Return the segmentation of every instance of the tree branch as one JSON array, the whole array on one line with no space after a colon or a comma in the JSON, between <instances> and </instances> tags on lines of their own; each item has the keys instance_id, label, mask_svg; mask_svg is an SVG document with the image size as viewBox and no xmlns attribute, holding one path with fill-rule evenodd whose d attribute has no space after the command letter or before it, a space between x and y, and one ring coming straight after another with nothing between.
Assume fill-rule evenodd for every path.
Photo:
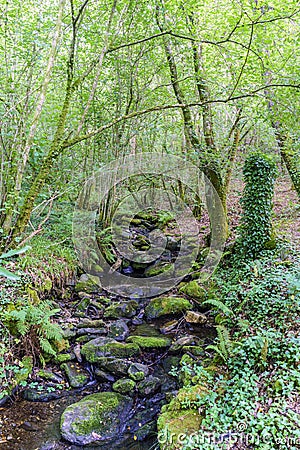
<instances>
[{"instance_id":1,"label":"tree branch","mask_svg":"<svg viewBox=\"0 0 300 450\"><path fill-rule=\"evenodd\" d=\"M273 87L289 88L296 89L300 89L300 84L296 85L290 84L283 84L277 83L275 84L269 84L269 85L260 87L252 91L245 94L241 94L236 96L223 99L208 100L205 102L195 102L184 104L179 103L175 104L167 105L158 105L142 110L133 112L129 114L121 116L117 118L111 122L83 135L75 137L76 138L65 140L61 145L61 150L72 147L76 144L93 137L112 127L121 121L130 119L154 112L158 111L162 111L172 109L179 109L198 106L202 107L208 104L215 104L213 103L225 104L234 101L246 98L253 97L260 92L268 88Z\"/></svg>"},{"instance_id":2,"label":"tree branch","mask_svg":"<svg viewBox=\"0 0 300 450\"><path fill-rule=\"evenodd\" d=\"M230 95L231 98L232 96L236 90L241 79L243 72L248 60L249 55L252 42L253 38L254 30L254 26L252 26L248 45L246 55L244 61L237 79L235 84Z\"/></svg>"}]
</instances>

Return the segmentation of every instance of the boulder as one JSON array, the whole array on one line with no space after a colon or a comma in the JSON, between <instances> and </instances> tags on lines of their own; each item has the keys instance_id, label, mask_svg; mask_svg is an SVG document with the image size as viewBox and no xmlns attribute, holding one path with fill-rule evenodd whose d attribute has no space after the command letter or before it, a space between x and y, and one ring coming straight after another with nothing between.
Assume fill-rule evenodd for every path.
<instances>
[{"instance_id":1,"label":"boulder","mask_svg":"<svg viewBox=\"0 0 300 450\"><path fill-rule=\"evenodd\" d=\"M99 277L87 274L82 274L79 279L75 286L75 291L78 292L82 292L90 294L92 293L99 292L102 290Z\"/></svg>"},{"instance_id":2,"label":"boulder","mask_svg":"<svg viewBox=\"0 0 300 450\"><path fill-rule=\"evenodd\" d=\"M88 383L89 379L89 375L88 372L81 368L78 364L69 362L70 363L65 363L61 365L61 369L64 370L68 379L70 386L74 388L79 388L84 386Z\"/></svg>"},{"instance_id":3,"label":"boulder","mask_svg":"<svg viewBox=\"0 0 300 450\"><path fill-rule=\"evenodd\" d=\"M174 264L162 262L160 262L156 264L147 268L146 269L144 273L146 277L153 277L168 271L170 270L174 271Z\"/></svg>"},{"instance_id":4,"label":"boulder","mask_svg":"<svg viewBox=\"0 0 300 450\"><path fill-rule=\"evenodd\" d=\"M190 309L192 305L187 299L180 297L159 297L151 300L145 309L145 314L147 319L150 320L170 315L179 315L185 312Z\"/></svg>"},{"instance_id":5,"label":"boulder","mask_svg":"<svg viewBox=\"0 0 300 450\"><path fill-rule=\"evenodd\" d=\"M140 382L138 384L138 391L141 396L148 396L153 394L158 391L161 385L161 380L158 378L151 375L150 375Z\"/></svg>"},{"instance_id":6,"label":"boulder","mask_svg":"<svg viewBox=\"0 0 300 450\"><path fill-rule=\"evenodd\" d=\"M128 318L132 318L136 313L138 306L137 302L133 300L128 300L130 301L119 302L115 302L111 304L111 305L107 307L104 313L104 317L107 318L118 319L123 317Z\"/></svg>"},{"instance_id":7,"label":"boulder","mask_svg":"<svg viewBox=\"0 0 300 450\"><path fill-rule=\"evenodd\" d=\"M125 320L121 319L120 319L109 325L109 329L108 336L109 337L113 338L118 341L125 341L126 339L129 335L129 329Z\"/></svg>"},{"instance_id":8,"label":"boulder","mask_svg":"<svg viewBox=\"0 0 300 450\"><path fill-rule=\"evenodd\" d=\"M198 435L201 426L202 418L198 411L193 409L187 410L167 411L160 415L157 423L159 442L164 442L164 446L161 445L160 449L175 450L182 449L184 444L191 445L189 441L189 435ZM186 435L186 442L183 440Z\"/></svg>"},{"instance_id":9,"label":"boulder","mask_svg":"<svg viewBox=\"0 0 300 450\"><path fill-rule=\"evenodd\" d=\"M185 346L197 345L199 341L199 338L195 336L191 335L187 335L189 336L184 336L178 339L174 342L172 344L170 348L170 352L173 353L180 352L183 348Z\"/></svg>"},{"instance_id":10,"label":"boulder","mask_svg":"<svg viewBox=\"0 0 300 450\"><path fill-rule=\"evenodd\" d=\"M113 446L117 443L126 429L127 423L132 414L133 406L132 400L128 397L115 392L102 392L95 394L89 395L78 402L68 406L62 415L60 426L62 437L69 442L81 446L93 444L101 445L110 444Z\"/></svg>"},{"instance_id":11,"label":"boulder","mask_svg":"<svg viewBox=\"0 0 300 450\"><path fill-rule=\"evenodd\" d=\"M99 337L88 342L82 346L81 351L82 354L89 362L94 363L98 362L100 358L107 356L112 356L118 358L125 358L133 356L139 354L140 350L138 345L133 343L123 343L119 342L114 339L106 337Z\"/></svg>"},{"instance_id":12,"label":"boulder","mask_svg":"<svg viewBox=\"0 0 300 450\"><path fill-rule=\"evenodd\" d=\"M122 376L127 375L128 370L131 364L131 361L127 361L126 359L123 359L111 357L101 357L103 358L99 358L97 364L99 368L105 371L107 371L113 374L118 376Z\"/></svg>"},{"instance_id":13,"label":"boulder","mask_svg":"<svg viewBox=\"0 0 300 450\"><path fill-rule=\"evenodd\" d=\"M192 311L187 311L185 317L185 321L189 323L200 324L205 324L207 321L207 317L203 314L198 312Z\"/></svg>"},{"instance_id":14,"label":"boulder","mask_svg":"<svg viewBox=\"0 0 300 450\"><path fill-rule=\"evenodd\" d=\"M121 379L120 379L115 382L112 387L114 391L118 392L122 394L129 394L133 393L136 385L135 381L131 379L125 378Z\"/></svg>"}]
</instances>

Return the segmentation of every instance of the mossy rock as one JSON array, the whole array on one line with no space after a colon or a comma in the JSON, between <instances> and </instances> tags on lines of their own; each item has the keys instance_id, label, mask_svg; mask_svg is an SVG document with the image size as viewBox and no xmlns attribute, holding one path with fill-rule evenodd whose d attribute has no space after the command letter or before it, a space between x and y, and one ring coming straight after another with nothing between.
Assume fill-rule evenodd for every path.
<instances>
[{"instance_id":1,"label":"mossy rock","mask_svg":"<svg viewBox=\"0 0 300 450\"><path fill-rule=\"evenodd\" d=\"M75 291L78 292L93 293L98 292L96 293L101 292L102 289L100 283L100 279L96 276L95 276L88 274L83 274L78 281L75 286Z\"/></svg>"},{"instance_id":2,"label":"mossy rock","mask_svg":"<svg viewBox=\"0 0 300 450\"><path fill-rule=\"evenodd\" d=\"M188 346L183 346L182 350L183 352L191 354L197 357L204 356L205 356L205 351L203 347L199 346L192 346L186 345Z\"/></svg>"},{"instance_id":3,"label":"mossy rock","mask_svg":"<svg viewBox=\"0 0 300 450\"><path fill-rule=\"evenodd\" d=\"M62 378L51 371L49 370L44 370L42 369L37 372L37 375L41 378L45 380L50 381L54 383L62 383L63 379L64 378Z\"/></svg>"},{"instance_id":4,"label":"mossy rock","mask_svg":"<svg viewBox=\"0 0 300 450\"><path fill-rule=\"evenodd\" d=\"M142 220L138 218L135 218L131 219L130 225L135 226L141 225L142 221Z\"/></svg>"},{"instance_id":5,"label":"mossy rock","mask_svg":"<svg viewBox=\"0 0 300 450\"><path fill-rule=\"evenodd\" d=\"M123 343L115 341L107 345L108 354L119 358L125 358L137 355L141 352L140 351L139 346L134 343Z\"/></svg>"},{"instance_id":6,"label":"mossy rock","mask_svg":"<svg viewBox=\"0 0 300 450\"><path fill-rule=\"evenodd\" d=\"M102 267L98 264L94 264L92 267L92 271L96 274L102 274L104 271Z\"/></svg>"},{"instance_id":7,"label":"mossy rock","mask_svg":"<svg viewBox=\"0 0 300 450\"><path fill-rule=\"evenodd\" d=\"M74 388L80 388L84 386L88 383L89 379L89 374L77 364L69 362L70 363L65 363L61 365L61 369L64 370L68 379L70 386Z\"/></svg>"},{"instance_id":8,"label":"mossy rock","mask_svg":"<svg viewBox=\"0 0 300 450\"><path fill-rule=\"evenodd\" d=\"M110 324L108 328L109 328L108 337L111 337L118 341L124 341L129 335L129 329L127 325L125 320L121 319L114 322L115 323Z\"/></svg>"},{"instance_id":9,"label":"mossy rock","mask_svg":"<svg viewBox=\"0 0 300 450\"><path fill-rule=\"evenodd\" d=\"M66 339L70 339L76 336L76 330L73 325L71 325L66 328L62 329L62 333L64 338Z\"/></svg>"},{"instance_id":10,"label":"mossy rock","mask_svg":"<svg viewBox=\"0 0 300 450\"><path fill-rule=\"evenodd\" d=\"M197 300L201 302L206 300L206 291L203 287L199 286L198 281L194 280L183 285L179 290L180 293L184 294L193 299Z\"/></svg>"},{"instance_id":11,"label":"mossy rock","mask_svg":"<svg viewBox=\"0 0 300 450\"><path fill-rule=\"evenodd\" d=\"M150 375L138 383L138 390L139 394L143 397L145 396L149 396L157 392L159 389L161 385L161 380L157 377L155 377L151 375Z\"/></svg>"},{"instance_id":12,"label":"mossy rock","mask_svg":"<svg viewBox=\"0 0 300 450\"><path fill-rule=\"evenodd\" d=\"M161 297L152 299L145 309L145 314L147 319L151 320L165 316L172 315L179 315L189 310L192 306L190 302L186 299L181 297Z\"/></svg>"},{"instance_id":13,"label":"mossy rock","mask_svg":"<svg viewBox=\"0 0 300 450\"><path fill-rule=\"evenodd\" d=\"M134 380L126 378L122 378L124 379L120 379L114 383L112 387L114 391L118 392L122 394L128 394L133 393L136 386L136 384Z\"/></svg>"},{"instance_id":14,"label":"mossy rock","mask_svg":"<svg viewBox=\"0 0 300 450\"><path fill-rule=\"evenodd\" d=\"M138 307L138 303L137 302L133 300L128 300L130 301L122 302L116 302L107 307L104 313L104 317L106 318L119 319L120 317L131 318L136 314L136 311Z\"/></svg>"},{"instance_id":15,"label":"mossy rock","mask_svg":"<svg viewBox=\"0 0 300 450\"><path fill-rule=\"evenodd\" d=\"M68 406L62 415L60 426L62 437L69 442L80 446L94 444L100 445L103 444L116 444L126 429L127 422L132 412L133 404L132 400L128 397L115 392L103 392L95 394L89 395L78 402Z\"/></svg>"},{"instance_id":16,"label":"mossy rock","mask_svg":"<svg viewBox=\"0 0 300 450\"><path fill-rule=\"evenodd\" d=\"M137 213L135 217L135 219L142 219L144 221L153 222L151 223L156 223L158 219L157 218L152 212L144 211L140 211L142 212Z\"/></svg>"},{"instance_id":17,"label":"mossy rock","mask_svg":"<svg viewBox=\"0 0 300 450\"><path fill-rule=\"evenodd\" d=\"M135 381L140 381L142 380L148 375L149 371L148 366L138 363L132 363L129 368L128 371L128 375Z\"/></svg>"},{"instance_id":18,"label":"mossy rock","mask_svg":"<svg viewBox=\"0 0 300 450\"><path fill-rule=\"evenodd\" d=\"M194 410L186 410L184 411L180 410L178 411L169 411L165 412L159 416L157 424L160 446L160 450L180 450L183 448L184 444L182 437L187 435L187 444L188 442L188 436L192 434L198 435L201 426L202 418L198 412Z\"/></svg>"},{"instance_id":19,"label":"mossy rock","mask_svg":"<svg viewBox=\"0 0 300 450\"><path fill-rule=\"evenodd\" d=\"M131 264L131 266L134 268L132 269L139 270L143 270L147 268L149 264L148 262L141 262L145 259L143 258L142 257L140 262L138 261L133 261Z\"/></svg>"},{"instance_id":20,"label":"mossy rock","mask_svg":"<svg viewBox=\"0 0 300 450\"><path fill-rule=\"evenodd\" d=\"M115 381L115 377L111 374L104 371L98 368L96 368L94 372L95 378L98 380L106 382L113 382Z\"/></svg>"},{"instance_id":21,"label":"mossy rock","mask_svg":"<svg viewBox=\"0 0 300 450\"><path fill-rule=\"evenodd\" d=\"M138 249L143 247L150 248L150 244L151 245L149 240L146 236L142 235L137 235L135 239L135 240L132 245L136 248L138 248Z\"/></svg>"},{"instance_id":22,"label":"mossy rock","mask_svg":"<svg viewBox=\"0 0 300 450\"><path fill-rule=\"evenodd\" d=\"M184 346L188 346L197 345L199 341L199 337L198 339L197 337L192 335L187 335L189 336L184 336L178 339L174 342L172 344L170 349L170 353L175 353L180 352L183 348Z\"/></svg>"},{"instance_id":23,"label":"mossy rock","mask_svg":"<svg viewBox=\"0 0 300 450\"><path fill-rule=\"evenodd\" d=\"M173 270L174 270L174 264L166 263L161 263L154 265L147 268L146 269L144 273L145 276L148 277L153 277L166 272L166 271Z\"/></svg>"},{"instance_id":24,"label":"mossy rock","mask_svg":"<svg viewBox=\"0 0 300 450\"><path fill-rule=\"evenodd\" d=\"M89 318L84 318L77 324L77 328L100 328L105 327L105 322L101 319L97 319L93 320Z\"/></svg>"},{"instance_id":25,"label":"mossy rock","mask_svg":"<svg viewBox=\"0 0 300 450\"><path fill-rule=\"evenodd\" d=\"M140 348L145 349L156 349L165 348L171 345L171 341L169 338L161 337L157 337L137 336L130 336L127 340L127 342L131 342L138 345Z\"/></svg>"},{"instance_id":26,"label":"mossy rock","mask_svg":"<svg viewBox=\"0 0 300 450\"><path fill-rule=\"evenodd\" d=\"M181 409L185 409L188 407L185 405L189 405L188 408L190 409L195 408L196 410L199 406L199 399L204 397L208 395L209 391L205 384L197 384L197 385L189 387L184 387L179 390L175 400L177 402L180 404ZM170 406L172 403L171 401ZM170 408L171 410L171 405Z\"/></svg>"},{"instance_id":27,"label":"mossy rock","mask_svg":"<svg viewBox=\"0 0 300 450\"><path fill-rule=\"evenodd\" d=\"M125 359L110 357L102 357L98 359L97 364L100 368L113 374L118 376L122 376L127 375L129 368L132 363L128 361Z\"/></svg>"},{"instance_id":28,"label":"mossy rock","mask_svg":"<svg viewBox=\"0 0 300 450\"><path fill-rule=\"evenodd\" d=\"M133 356L139 354L140 350L138 345L133 343L126 343L118 342L111 338L103 337L99 337L88 342L82 346L81 351L82 355L91 363L96 363L101 358L107 356L111 356L119 358L125 358Z\"/></svg>"}]
</instances>

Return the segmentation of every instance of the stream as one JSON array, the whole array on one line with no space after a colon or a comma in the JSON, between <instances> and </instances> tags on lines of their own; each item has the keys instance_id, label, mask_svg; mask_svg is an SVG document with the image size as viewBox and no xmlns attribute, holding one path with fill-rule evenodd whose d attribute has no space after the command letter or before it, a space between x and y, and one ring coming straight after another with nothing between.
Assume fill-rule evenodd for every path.
<instances>
[{"instance_id":1,"label":"stream","mask_svg":"<svg viewBox=\"0 0 300 450\"><path fill-rule=\"evenodd\" d=\"M117 450L143 450L158 449L156 424L156 420L162 406L173 398L180 388L178 378L170 372L173 367L178 368L183 355L187 354L196 361L204 355L206 346L214 342L215 330L201 309L197 311L199 303L186 295L180 295L177 290L170 291L166 298L141 299L129 300L117 295L112 295L92 285L89 276L83 274L78 281L69 300L56 300L56 306L62 309L56 320L64 330L64 336L68 341L69 348L59 354L60 359L49 361L44 370L35 369L26 387L21 389L0 408L0 442L2 450L74 450L88 447L75 441L71 443L62 438L60 423L63 412L71 406L93 394L116 392L131 405L124 424L120 424L121 432L116 434L117 438L90 444L88 449L111 450L112 446ZM130 276L143 276L144 268L131 266L129 260L119 267L119 271ZM174 240L169 240L172 244L166 255L158 261L158 265L172 262L178 253L178 246ZM132 387L126 391L124 386L117 386L120 381L129 383ZM129 354L118 354L125 349ZM190 312L189 318L183 313Z\"/></svg>"},{"instance_id":2,"label":"stream","mask_svg":"<svg viewBox=\"0 0 300 450\"><path fill-rule=\"evenodd\" d=\"M24 391L17 394L15 398L0 409L0 421L1 449L6 450L65 450L70 449L74 450L87 447L66 443L61 437L59 424L61 416L66 407L93 393L111 389L111 383L103 383L91 375L90 380L84 388L67 390L60 393L61 398L45 401L29 401L24 399ZM154 416L150 415L148 423L154 422L161 408L162 404L166 402L166 391L176 392L178 385L174 377L166 377L162 386L151 398L134 398L137 411L146 411L146 417L150 402L154 401L153 405L156 409ZM179 361L182 352L176 352L170 355L169 351L152 351L142 357L144 363L148 363L151 374L162 376L163 366L168 370L163 372L164 376L171 367L172 358L175 363ZM174 342L184 335L195 336L199 343L207 345L212 342L214 335L214 328L202 326L192 326L182 323L171 336ZM139 440L135 440L133 434L126 436L120 445L114 445L115 450L145 450L158 448L156 440L155 422L149 434ZM149 336L158 336L165 321L161 320L153 324L143 323L137 326L132 326L131 333ZM88 449L111 450L111 444L98 446L89 446ZM60 368L52 365L49 369L56 374L62 375ZM155 407L155 396L158 401ZM149 418L145 417L146 424ZM44 382L46 388L48 382Z\"/></svg>"}]
</instances>

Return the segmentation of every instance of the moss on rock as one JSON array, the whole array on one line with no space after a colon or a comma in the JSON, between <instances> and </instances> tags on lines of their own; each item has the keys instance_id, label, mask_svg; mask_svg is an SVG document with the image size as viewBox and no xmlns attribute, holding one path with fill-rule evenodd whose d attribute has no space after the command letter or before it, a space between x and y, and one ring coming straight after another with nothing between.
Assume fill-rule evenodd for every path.
<instances>
[{"instance_id":1,"label":"moss on rock","mask_svg":"<svg viewBox=\"0 0 300 450\"><path fill-rule=\"evenodd\" d=\"M60 425L62 437L73 444L79 445L100 444L116 443L126 428L126 423L131 413L133 404L130 398L114 392L102 392L95 394L89 395L78 402L68 406L62 415Z\"/></svg>"},{"instance_id":2,"label":"moss on rock","mask_svg":"<svg viewBox=\"0 0 300 450\"><path fill-rule=\"evenodd\" d=\"M161 263L148 267L145 271L145 276L148 277L153 277L163 273L170 270L174 270L174 264L166 263Z\"/></svg>"},{"instance_id":3,"label":"moss on rock","mask_svg":"<svg viewBox=\"0 0 300 450\"><path fill-rule=\"evenodd\" d=\"M187 299L180 297L173 297L161 297L152 299L145 309L145 314L147 319L150 320L165 316L172 315L177 315L183 313L188 310L192 307L191 303Z\"/></svg>"},{"instance_id":4,"label":"moss on rock","mask_svg":"<svg viewBox=\"0 0 300 450\"><path fill-rule=\"evenodd\" d=\"M161 380L157 377L155 377L151 375L145 378L145 379L138 383L138 390L140 395L143 396L148 396L153 394L158 391L161 385Z\"/></svg>"},{"instance_id":5,"label":"moss on rock","mask_svg":"<svg viewBox=\"0 0 300 450\"><path fill-rule=\"evenodd\" d=\"M179 410L180 411L167 411L160 415L157 423L160 445L161 450L178 450L182 449L184 443L182 438L186 436L187 441L189 435L195 434L199 432L202 420L202 418L196 410L187 410L183 411ZM193 448L192 446L188 448Z\"/></svg>"},{"instance_id":6,"label":"moss on rock","mask_svg":"<svg viewBox=\"0 0 300 450\"><path fill-rule=\"evenodd\" d=\"M114 391L118 392L122 394L129 394L133 392L135 388L136 384L132 379L124 378L125 379L120 379L114 383L112 387Z\"/></svg>"},{"instance_id":7,"label":"moss on rock","mask_svg":"<svg viewBox=\"0 0 300 450\"><path fill-rule=\"evenodd\" d=\"M119 319L120 317L131 318L136 314L136 311L138 306L137 302L133 300L130 300L126 302L116 302L107 307L105 311L104 316L106 318Z\"/></svg>"},{"instance_id":8,"label":"moss on rock","mask_svg":"<svg viewBox=\"0 0 300 450\"><path fill-rule=\"evenodd\" d=\"M193 280L183 285L179 290L180 293L184 294L193 299L195 299L199 301L205 301L206 299L206 290L202 287L200 286L196 280Z\"/></svg>"},{"instance_id":9,"label":"moss on rock","mask_svg":"<svg viewBox=\"0 0 300 450\"><path fill-rule=\"evenodd\" d=\"M119 358L124 358L133 356L139 354L140 350L138 345L133 343L126 343L118 342L111 338L103 337L99 337L88 342L82 346L81 353L88 361L92 363L96 363L101 358L107 356L111 356Z\"/></svg>"},{"instance_id":10,"label":"moss on rock","mask_svg":"<svg viewBox=\"0 0 300 450\"><path fill-rule=\"evenodd\" d=\"M122 376L127 375L128 370L131 364L131 362L124 359L117 358L111 357L100 357L97 362L97 364L100 368L113 374L118 376Z\"/></svg>"},{"instance_id":11,"label":"moss on rock","mask_svg":"<svg viewBox=\"0 0 300 450\"><path fill-rule=\"evenodd\" d=\"M146 365L138 363L132 363L129 368L128 370L128 374L132 379L136 381L140 381L142 380L148 375L149 371L148 367Z\"/></svg>"},{"instance_id":12,"label":"moss on rock","mask_svg":"<svg viewBox=\"0 0 300 450\"><path fill-rule=\"evenodd\" d=\"M130 336L127 340L127 342L130 342L135 344L139 346L140 348L145 349L154 349L165 348L171 345L171 340L168 338L162 337L158 337L136 336Z\"/></svg>"},{"instance_id":13,"label":"moss on rock","mask_svg":"<svg viewBox=\"0 0 300 450\"><path fill-rule=\"evenodd\" d=\"M82 387L88 383L89 379L89 374L77 364L76 363L72 363L68 362L70 363L65 363L61 365L61 369L64 370L68 379L70 386L74 388L78 388Z\"/></svg>"},{"instance_id":14,"label":"moss on rock","mask_svg":"<svg viewBox=\"0 0 300 450\"><path fill-rule=\"evenodd\" d=\"M78 292L90 293L99 292L102 290L100 283L100 279L96 276L91 275L87 274L83 274L80 278L75 287L75 291Z\"/></svg>"}]
</instances>

